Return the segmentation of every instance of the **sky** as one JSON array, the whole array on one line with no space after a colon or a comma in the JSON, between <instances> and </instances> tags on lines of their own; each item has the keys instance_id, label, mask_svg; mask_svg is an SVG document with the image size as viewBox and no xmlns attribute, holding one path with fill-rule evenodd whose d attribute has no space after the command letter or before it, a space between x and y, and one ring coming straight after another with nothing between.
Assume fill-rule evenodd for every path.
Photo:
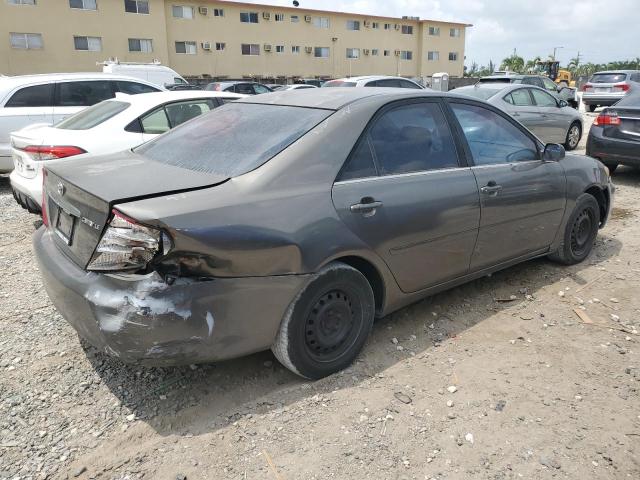
<instances>
[{"instance_id":1,"label":"sky","mask_svg":"<svg viewBox=\"0 0 640 480\"><path fill-rule=\"evenodd\" d=\"M478 65L487 65L490 59L498 64L515 51L527 60L540 56L545 59L557 46L556 57L564 66L580 52L581 62L604 63L611 61L633 59L640 56L640 0L504 0L298 0L301 8L319 9L397 17L405 15L418 16L423 19L448 20L473 24L467 31L465 64L469 67L474 60ZM252 3L292 6L292 0L243 0Z\"/></svg>"}]
</instances>

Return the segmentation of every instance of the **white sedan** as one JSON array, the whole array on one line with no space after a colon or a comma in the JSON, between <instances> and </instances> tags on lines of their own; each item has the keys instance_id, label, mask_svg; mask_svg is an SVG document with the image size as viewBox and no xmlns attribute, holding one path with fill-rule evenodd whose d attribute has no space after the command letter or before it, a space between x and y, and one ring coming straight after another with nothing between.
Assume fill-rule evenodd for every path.
<instances>
[{"instance_id":1,"label":"white sedan","mask_svg":"<svg viewBox=\"0 0 640 480\"><path fill-rule=\"evenodd\" d=\"M11 134L12 153L15 167L10 177L14 198L24 208L33 213L40 213L42 190L42 165L48 161L56 161L78 155L113 153L135 147L187 121L235 99L246 97L245 95L226 92L206 91L170 91L134 95L117 94L116 98L104 101L73 115L54 125L35 124Z\"/></svg>"}]
</instances>

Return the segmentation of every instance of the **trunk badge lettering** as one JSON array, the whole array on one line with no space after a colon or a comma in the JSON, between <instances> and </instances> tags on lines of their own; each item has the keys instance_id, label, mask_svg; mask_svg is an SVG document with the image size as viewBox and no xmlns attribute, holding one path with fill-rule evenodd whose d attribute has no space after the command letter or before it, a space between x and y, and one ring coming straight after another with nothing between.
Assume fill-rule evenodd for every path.
<instances>
[{"instance_id":1,"label":"trunk badge lettering","mask_svg":"<svg viewBox=\"0 0 640 480\"><path fill-rule=\"evenodd\" d=\"M100 230L101 228L101 226L100 225L85 217L81 217L80 219L82 223L83 223L96 230Z\"/></svg>"},{"instance_id":2,"label":"trunk badge lettering","mask_svg":"<svg viewBox=\"0 0 640 480\"><path fill-rule=\"evenodd\" d=\"M63 196L66 190L64 185L62 183L58 183L57 188L57 193L61 196Z\"/></svg>"}]
</instances>

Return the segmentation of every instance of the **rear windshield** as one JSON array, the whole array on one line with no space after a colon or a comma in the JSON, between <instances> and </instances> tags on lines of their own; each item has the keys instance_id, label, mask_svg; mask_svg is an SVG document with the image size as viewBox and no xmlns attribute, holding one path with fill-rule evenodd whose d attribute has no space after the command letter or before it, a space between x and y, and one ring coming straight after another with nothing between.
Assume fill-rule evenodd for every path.
<instances>
[{"instance_id":1,"label":"rear windshield","mask_svg":"<svg viewBox=\"0 0 640 480\"><path fill-rule=\"evenodd\" d=\"M333 112L328 110L286 106L240 103L229 103L209 113L184 124L153 140L135 149L135 152L155 161L195 171L233 177L252 171L272 158L329 116Z\"/></svg>"},{"instance_id":2,"label":"rear windshield","mask_svg":"<svg viewBox=\"0 0 640 480\"><path fill-rule=\"evenodd\" d=\"M483 100L487 100L495 95L503 89L485 88L467 88L469 89L463 88L465 89L454 90L453 93L457 93L470 96L476 98Z\"/></svg>"},{"instance_id":3,"label":"rear windshield","mask_svg":"<svg viewBox=\"0 0 640 480\"><path fill-rule=\"evenodd\" d=\"M478 82L483 84L488 83L507 83L507 84L512 82L516 83L515 82L520 79L500 78L481 78Z\"/></svg>"},{"instance_id":4,"label":"rear windshield","mask_svg":"<svg viewBox=\"0 0 640 480\"><path fill-rule=\"evenodd\" d=\"M334 81L329 81L324 83L322 86L325 87L355 87L356 83L355 82L351 82L338 80L332 80Z\"/></svg>"},{"instance_id":5,"label":"rear windshield","mask_svg":"<svg viewBox=\"0 0 640 480\"><path fill-rule=\"evenodd\" d=\"M624 73L600 73L598 74L594 74L589 81L591 83L616 83L625 81L628 75Z\"/></svg>"},{"instance_id":6,"label":"rear windshield","mask_svg":"<svg viewBox=\"0 0 640 480\"><path fill-rule=\"evenodd\" d=\"M110 101L104 101L83 110L63 120L54 126L55 128L71 130L86 130L101 124L130 107L130 103L119 101Z\"/></svg>"}]
</instances>

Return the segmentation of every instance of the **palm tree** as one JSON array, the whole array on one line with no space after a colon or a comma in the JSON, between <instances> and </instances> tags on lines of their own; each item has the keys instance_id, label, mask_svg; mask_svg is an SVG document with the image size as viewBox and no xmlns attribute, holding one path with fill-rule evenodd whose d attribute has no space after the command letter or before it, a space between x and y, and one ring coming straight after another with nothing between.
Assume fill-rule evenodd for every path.
<instances>
[{"instance_id":1,"label":"palm tree","mask_svg":"<svg viewBox=\"0 0 640 480\"><path fill-rule=\"evenodd\" d=\"M513 72L522 73L524 69L525 64L524 59L516 54L504 59L501 65L501 69L505 69Z\"/></svg>"},{"instance_id":2,"label":"palm tree","mask_svg":"<svg viewBox=\"0 0 640 480\"><path fill-rule=\"evenodd\" d=\"M535 58L526 62L525 68L526 72L531 73L533 73L537 68L539 62L541 62L541 58L540 56L536 56Z\"/></svg>"},{"instance_id":3,"label":"palm tree","mask_svg":"<svg viewBox=\"0 0 640 480\"><path fill-rule=\"evenodd\" d=\"M571 72L575 74L577 70L580 65L580 59L579 57L575 57L571 59L570 60L567 67Z\"/></svg>"}]
</instances>

